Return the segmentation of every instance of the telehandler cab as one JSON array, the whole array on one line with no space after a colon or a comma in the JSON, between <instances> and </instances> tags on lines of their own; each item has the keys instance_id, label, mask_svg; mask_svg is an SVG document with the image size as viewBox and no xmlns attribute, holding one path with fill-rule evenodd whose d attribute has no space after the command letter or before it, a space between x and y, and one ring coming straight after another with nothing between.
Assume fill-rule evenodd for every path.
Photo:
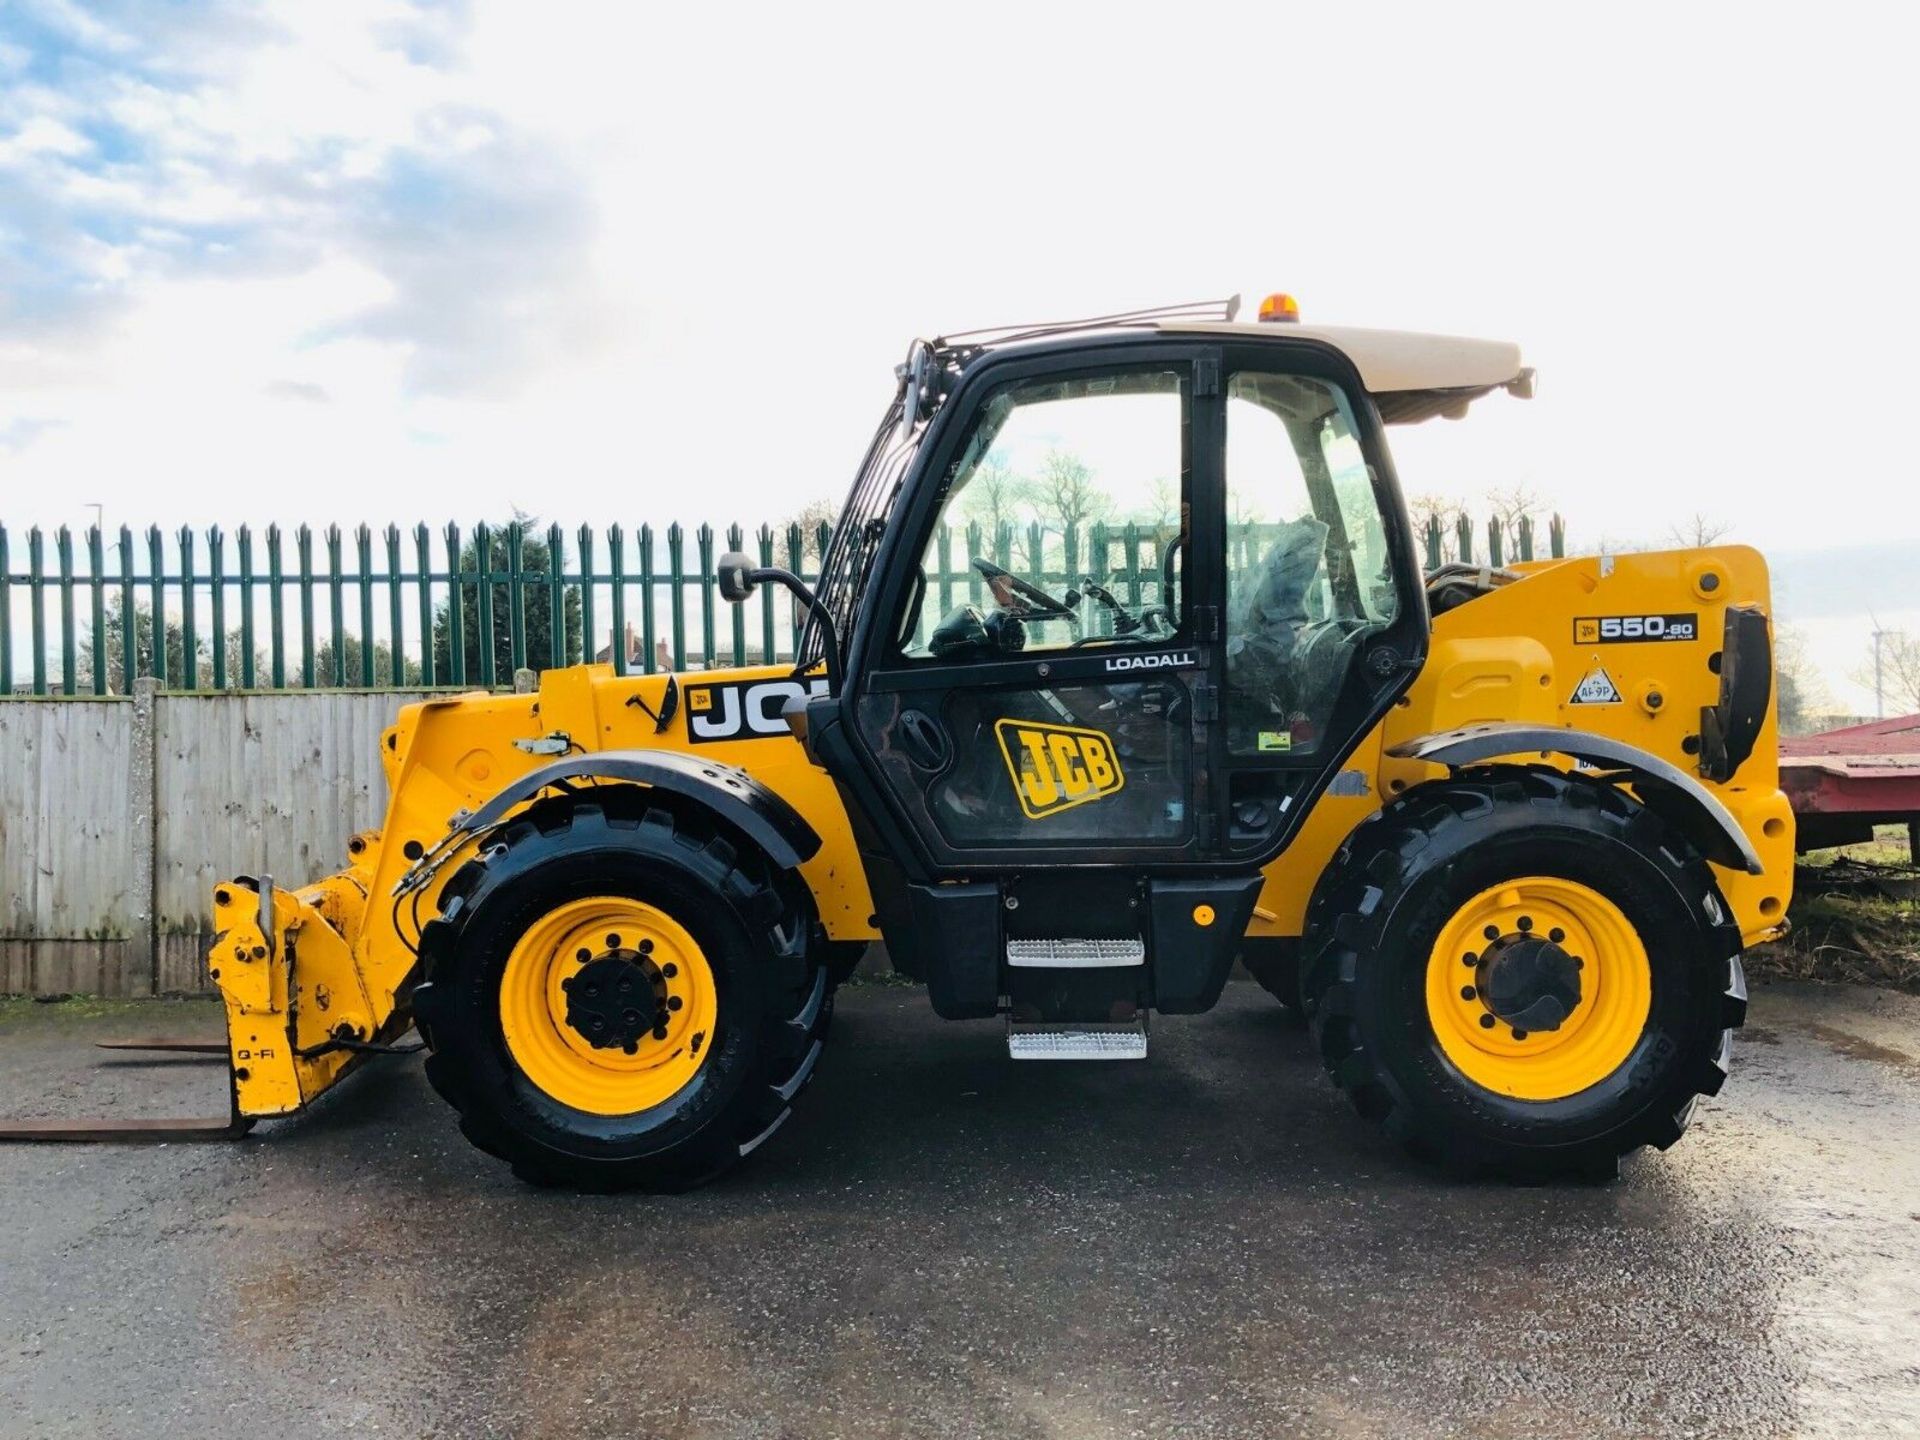
<instances>
[{"instance_id":1,"label":"telehandler cab","mask_svg":"<svg viewBox=\"0 0 1920 1440\"><path fill-rule=\"evenodd\" d=\"M1333 1083L1416 1153L1462 1172L1611 1174L1625 1152L1678 1139L1701 1096L1719 1091L1746 1004L1740 950L1782 929L1791 875L1792 817L1777 784L1766 568L1754 551L1725 547L1438 570L1426 576L1386 447L1386 432L1532 387L1508 343L1299 324L1291 300L1273 296L1254 323L1236 322L1237 300L914 343L811 590L792 574L730 554L718 566L726 600L783 585L806 616L796 664L624 678L599 664L546 672L535 695L469 695L406 706L382 741L390 804L382 829L355 837L345 870L295 891L240 877L216 888L210 970L228 1012L234 1134L254 1118L288 1115L417 1026L429 1076L471 1140L529 1180L591 1189L688 1187L720 1174L778 1131L821 1060L837 987L875 938L948 1019L1003 1019L1014 1059L1144 1057L1150 1013L1193 1014L1214 1005L1236 959L1307 1022Z\"/></svg>"}]
</instances>

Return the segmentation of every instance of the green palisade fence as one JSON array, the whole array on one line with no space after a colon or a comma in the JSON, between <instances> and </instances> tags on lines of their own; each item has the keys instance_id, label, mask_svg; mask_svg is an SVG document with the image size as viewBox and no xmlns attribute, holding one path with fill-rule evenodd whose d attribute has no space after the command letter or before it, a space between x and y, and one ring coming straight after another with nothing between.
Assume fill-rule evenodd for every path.
<instances>
[{"instance_id":1,"label":"green palisade fence","mask_svg":"<svg viewBox=\"0 0 1920 1440\"><path fill-rule=\"evenodd\" d=\"M739 549L813 580L832 528L683 526L597 529L449 524L440 529L310 527L222 530L84 531L27 529L23 542L0 524L0 695L126 695L139 675L176 690L355 688L507 688L518 671L607 659L620 674L789 660L802 618L784 591L767 585L744 607L724 607L711 580L718 553ZM969 525L939 532L919 624L922 634L953 605L982 602L983 586L969 559L981 555L1062 592L1089 572L1132 609L1158 602L1167 526L1101 523L1062 535ZM1432 517L1424 533L1427 565L1474 557L1475 526L1462 515L1452 528ZM1534 525L1527 519L1516 528L1517 560L1534 558ZM1495 522L1485 532L1487 560L1499 565L1506 532ZM1234 545L1258 547L1264 526L1235 526ZM1550 555L1565 554L1565 529L1557 515L1549 524ZM1098 634L1105 613L1089 603L1088 618Z\"/></svg>"}]
</instances>

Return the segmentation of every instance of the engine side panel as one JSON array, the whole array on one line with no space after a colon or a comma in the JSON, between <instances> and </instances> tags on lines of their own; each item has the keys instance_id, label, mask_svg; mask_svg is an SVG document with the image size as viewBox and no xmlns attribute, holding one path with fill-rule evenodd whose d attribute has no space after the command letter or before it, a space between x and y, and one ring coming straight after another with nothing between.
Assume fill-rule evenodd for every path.
<instances>
[{"instance_id":1,"label":"engine side panel","mask_svg":"<svg viewBox=\"0 0 1920 1440\"><path fill-rule=\"evenodd\" d=\"M1354 755L1341 785L1317 804L1294 844L1269 869L1251 935L1300 935L1314 885L1346 835L1386 800L1446 773L1441 766L1391 758L1385 750L1421 735L1500 721L1586 730L1633 746L1699 775L1702 712L1720 699L1723 636L1729 607L1754 606L1770 613L1770 587L1763 557L1748 547L1713 547L1516 565L1523 578L1435 617L1430 658L1410 691ZM1793 880L1793 817L1778 782L1778 721L1770 698L1751 752L1726 780L1701 782L1727 807L1762 858L1762 875L1716 866L1717 879L1749 944L1779 932Z\"/></svg>"}]
</instances>

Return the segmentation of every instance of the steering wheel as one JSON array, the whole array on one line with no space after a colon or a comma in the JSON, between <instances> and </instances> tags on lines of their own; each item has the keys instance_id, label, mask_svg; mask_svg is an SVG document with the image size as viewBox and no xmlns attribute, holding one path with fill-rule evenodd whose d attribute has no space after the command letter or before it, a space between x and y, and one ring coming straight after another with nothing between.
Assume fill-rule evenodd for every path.
<instances>
[{"instance_id":1,"label":"steering wheel","mask_svg":"<svg viewBox=\"0 0 1920 1440\"><path fill-rule=\"evenodd\" d=\"M988 560L977 558L970 563L985 579L993 593L997 604L1006 609L1012 609L1012 600L1015 595L1047 615L1077 621L1078 617L1072 608L1051 596L1034 584Z\"/></svg>"}]
</instances>

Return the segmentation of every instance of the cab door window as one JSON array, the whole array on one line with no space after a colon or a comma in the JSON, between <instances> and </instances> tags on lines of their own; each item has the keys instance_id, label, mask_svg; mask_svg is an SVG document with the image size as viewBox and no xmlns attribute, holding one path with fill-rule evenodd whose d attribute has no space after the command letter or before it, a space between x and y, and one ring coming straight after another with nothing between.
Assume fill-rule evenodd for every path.
<instances>
[{"instance_id":1,"label":"cab door window","mask_svg":"<svg viewBox=\"0 0 1920 1440\"><path fill-rule=\"evenodd\" d=\"M1163 643L1174 637L1182 625L1181 583L1190 454L1185 370L1146 369L1008 383L989 396L967 441L947 470L937 522L928 535L896 636L906 659L949 663L1026 652Z\"/></svg>"},{"instance_id":2,"label":"cab door window","mask_svg":"<svg viewBox=\"0 0 1920 1440\"><path fill-rule=\"evenodd\" d=\"M1371 636L1390 626L1397 612L1397 598L1374 477L1361 452L1351 402L1337 383L1313 376L1243 371L1229 377L1226 403L1225 458L1226 547L1225 720L1228 748L1234 755L1309 756L1319 749L1357 655Z\"/></svg>"}]
</instances>

